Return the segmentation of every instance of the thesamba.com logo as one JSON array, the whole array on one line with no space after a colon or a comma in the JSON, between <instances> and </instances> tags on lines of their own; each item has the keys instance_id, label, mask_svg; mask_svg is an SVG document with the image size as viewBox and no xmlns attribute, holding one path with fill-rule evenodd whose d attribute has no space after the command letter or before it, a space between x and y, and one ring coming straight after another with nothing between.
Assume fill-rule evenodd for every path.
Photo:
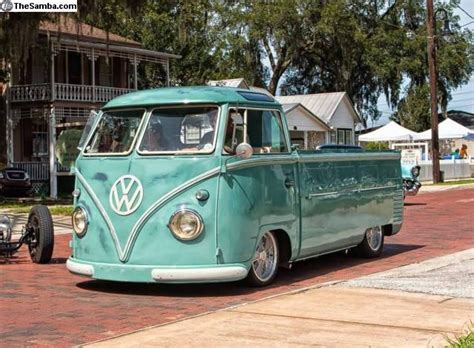
<instances>
[{"instance_id":1,"label":"thesamba.com logo","mask_svg":"<svg viewBox=\"0 0 474 348\"><path fill-rule=\"evenodd\" d=\"M12 10L14 6L14 5L11 0L3 0L5 1L0 1L0 9L4 12L8 12Z\"/></svg>"}]
</instances>

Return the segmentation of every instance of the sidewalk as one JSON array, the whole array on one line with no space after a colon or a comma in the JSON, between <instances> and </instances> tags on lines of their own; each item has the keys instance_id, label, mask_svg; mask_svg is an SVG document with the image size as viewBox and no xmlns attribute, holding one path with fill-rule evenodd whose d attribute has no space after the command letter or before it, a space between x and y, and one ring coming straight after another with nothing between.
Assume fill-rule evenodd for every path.
<instances>
[{"instance_id":1,"label":"sidewalk","mask_svg":"<svg viewBox=\"0 0 474 348\"><path fill-rule=\"evenodd\" d=\"M172 323L141 330L137 332L88 345L93 347L186 346L243 346L247 345L280 346L338 346L365 347L372 346L395 347L442 347L446 345L445 338L460 335L474 318L474 286L472 270L474 259L474 248L465 251L346 282L337 282L275 296L262 300ZM457 284L452 284L453 279L461 279L463 292L459 293ZM429 286L431 279L437 282ZM401 291L396 289L410 290L415 292Z\"/></svg>"},{"instance_id":2,"label":"sidewalk","mask_svg":"<svg viewBox=\"0 0 474 348\"><path fill-rule=\"evenodd\" d=\"M455 189L470 189L474 188L474 184L463 184L443 185L432 185L431 182L427 184L423 184L423 185L420 189L419 193L437 192Z\"/></svg>"}]
</instances>

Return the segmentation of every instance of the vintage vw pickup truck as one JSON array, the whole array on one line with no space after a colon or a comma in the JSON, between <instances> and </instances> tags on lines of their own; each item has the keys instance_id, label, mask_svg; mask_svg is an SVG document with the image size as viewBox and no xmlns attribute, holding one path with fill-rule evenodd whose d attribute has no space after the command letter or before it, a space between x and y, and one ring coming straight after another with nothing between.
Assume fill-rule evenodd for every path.
<instances>
[{"instance_id":1,"label":"vintage vw pickup truck","mask_svg":"<svg viewBox=\"0 0 474 348\"><path fill-rule=\"evenodd\" d=\"M235 281L246 278L252 285L263 286L273 281L280 266L288 266L296 261L347 249L366 257L376 257L381 254L385 236L396 234L401 228L403 216L403 197L399 152L365 152L360 149L331 147L310 151L299 151L291 146L285 116L280 105L272 97L252 91L221 87L186 87L182 88L165 88L136 92L113 99L95 117L91 117L80 144L81 152L76 162L73 222L72 254L66 264L70 272L98 279L122 281L169 283Z\"/></svg>"}]
</instances>

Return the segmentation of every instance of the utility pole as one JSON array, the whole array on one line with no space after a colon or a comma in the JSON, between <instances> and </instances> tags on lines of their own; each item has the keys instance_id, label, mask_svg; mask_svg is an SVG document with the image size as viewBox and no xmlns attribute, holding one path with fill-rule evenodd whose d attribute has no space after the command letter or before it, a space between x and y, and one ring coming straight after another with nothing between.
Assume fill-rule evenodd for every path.
<instances>
[{"instance_id":1,"label":"utility pole","mask_svg":"<svg viewBox=\"0 0 474 348\"><path fill-rule=\"evenodd\" d=\"M436 59L436 20L433 8L433 0L427 0L427 18L428 40L428 56L429 70L430 92L431 116L431 130L432 134L431 141L431 152L433 176L433 183L439 183L440 181L439 143L438 126L437 80Z\"/></svg>"}]
</instances>

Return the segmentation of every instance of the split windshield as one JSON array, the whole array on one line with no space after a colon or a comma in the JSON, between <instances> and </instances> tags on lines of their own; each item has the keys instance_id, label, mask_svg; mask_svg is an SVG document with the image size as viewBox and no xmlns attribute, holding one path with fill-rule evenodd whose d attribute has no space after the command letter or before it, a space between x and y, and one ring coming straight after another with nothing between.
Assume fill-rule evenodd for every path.
<instances>
[{"instance_id":1,"label":"split windshield","mask_svg":"<svg viewBox=\"0 0 474 348\"><path fill-rule=\"evenodd\" d=\"M211 153L215 150L216 136L216 128L219 110L217 106L194 106L192 107L167 107L153 109L145 124L139 127L145 114L145 110L131 110L109 111L103 112L87 145L84 149L84 154L95 155L124 155L130 153L138 142L138 151L142 154L171 153L181 154L198 153Z\"/></svg>"},{"instance_id":2,"label":"split windshield","mask_svg":"<svg viewBox=\"0 0 474 348\"><path fill-rule=\"evenodd\" d=\"M126 154L131 150L137 136L139 126L144 114L144 110L125 110L121 111L110 111L104 112L93 134L89 143L86 147L84 151L87 154Z\"/></svg>"},{"instance_id":3,"label":"split windshield","mask_svg":"<svg viewBox=\"0 0 474 348\"><path fill-rule=\"evenodd\" d=\"M174 153L178 154L197 153L210 153L214 151L216 135L215 129L217 124L218 110L217 106L196 106L194 107L179 107L154 109L151 114L147 125L138 149L140 153Z\"/></svg>"}]
</instances>

